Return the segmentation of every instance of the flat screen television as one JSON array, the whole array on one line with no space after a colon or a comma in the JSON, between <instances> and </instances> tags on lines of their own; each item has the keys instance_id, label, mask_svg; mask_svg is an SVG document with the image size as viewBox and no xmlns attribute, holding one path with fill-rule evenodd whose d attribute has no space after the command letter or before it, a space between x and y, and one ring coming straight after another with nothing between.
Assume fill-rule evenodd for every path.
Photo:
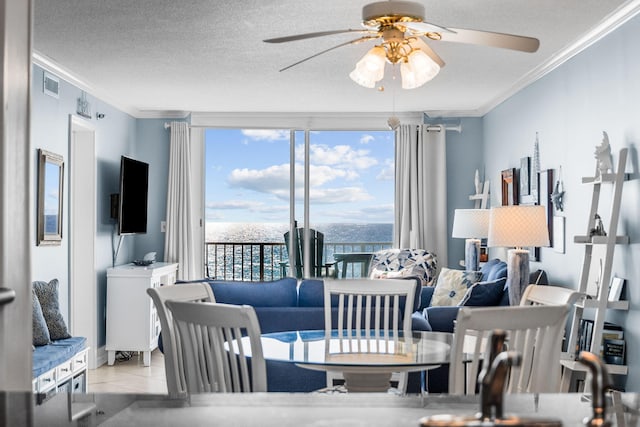
<instances>
[{"instance_id":1,"label":"flat screen television","mask_svg":"<svg viewBox=\"0 0 640 427\"><path fill-rule=\"evenodd\" d=\"M146 233L147 229L147 210L148 188L148 174L149 164L123 156L121 157L120 180L120 190L118 208L118 230L119 234L125 234Z\"/></svg>"}]
</instances>

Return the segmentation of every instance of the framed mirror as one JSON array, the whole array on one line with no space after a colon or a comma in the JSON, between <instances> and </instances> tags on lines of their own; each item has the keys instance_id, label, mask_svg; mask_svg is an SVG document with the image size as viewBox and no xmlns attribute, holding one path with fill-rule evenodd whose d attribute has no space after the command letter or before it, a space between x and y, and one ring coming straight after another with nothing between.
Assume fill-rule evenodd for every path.
<instances>
[{"instance_id":1,"label":"framed mirror","mask_svg":"<svg viewBox=\"0 0 640 427\"><path fill-rule=\"evenodd\" d=\"M48 245L60 245L62 240L63 189L64 167L63 156L40 149L38 149L38 216L37 220L38 232L38 238L37 243L39 246Z\"/></svg>"}]
</instances>

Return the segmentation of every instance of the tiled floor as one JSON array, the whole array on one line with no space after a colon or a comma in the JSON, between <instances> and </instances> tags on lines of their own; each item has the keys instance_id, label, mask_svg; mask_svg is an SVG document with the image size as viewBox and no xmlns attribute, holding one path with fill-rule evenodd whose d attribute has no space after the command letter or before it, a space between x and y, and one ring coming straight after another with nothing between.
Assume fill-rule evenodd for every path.
<instances>
[{"instance_id":1,"label":"tiled floor","mask_svg":"<svg viewBox=\"0 0 640 427\"><path fill-rule=\"evenodd\" d=\"M113 366L105 364L94 370L88 370L88 392L93 393L137 393L166 394L167 390L164 367L164 359L162 353L157 349L152 352L151 361L151 365L148 367L143 366L142 359L142 354L134 353L132 357L127 361L121 361L117 360Z\"/></svg>"}]
</instances>

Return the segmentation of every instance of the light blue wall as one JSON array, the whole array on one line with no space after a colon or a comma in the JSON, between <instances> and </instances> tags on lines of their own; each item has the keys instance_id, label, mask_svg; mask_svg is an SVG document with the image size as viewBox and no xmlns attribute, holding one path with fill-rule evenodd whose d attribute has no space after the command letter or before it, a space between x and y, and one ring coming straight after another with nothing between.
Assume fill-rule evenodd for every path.
<instances>
[{"instance_id":1,"label":"light blue wall","mask_svg":"<svg viewBox=\"0 0 640 427\"><path fill-rule=\"evenodd\" d=\"M468 199L470 195L475 193L475 186L474 182L476 168L479 172L482 181L484 177L483 146L483 122L481 118L462 118L458 120L461 126L462 132L448 131L446 137L447 173L447 208L448 214L447 235L451 237L455 209L469 209L475 207L475 202ZM459 262L464 259L464 239L450 238L448 244L448 268L460 268ZM491 182L489 187L492 191L497 183ZM437 118L431 122L438 123Z\"/></svg>"},{"instance_id":2,"label":"light blue wall","mask_svg":"<svg viewBox=\"0 0 640 427\"><path fill-rule=\"evenodd\" d=\"M110 216L110 195L119 191L120 156L125 155L150 163L149 212L149 234L125 236L115 264L128 263L152 250L158 252L158 259L163 260L163 235L160 231L160 222L165 217L169 132L163 128L163 120L137 120L87 93L87 97L94 117L86 120L96 129L97 226L96 237L96 276L98 304L99 345L105 344L106 269L112 265L112 240L115 222ZM68 322L69 316L69 238L69 177L68 172L69 150L69 116L76 113L76 100L82 94L80 89L61 79L59 99L44 94L42 89L43 69L34 65L32 84L31 142L33 151L32 186L33 213L32 220L33 239L32 276L35 280L50 280L56 277L60 283L60 295L61 311ZM63 155L67 166L64 182L63 237L61 246L38 247L35 242L36 218L37 152L38 147ZM106 115L100 121L95 118L97 111ZM113 240L117 246L117 236Z\"/></svg>"},{"instance_id":3,"label":"light blue wall","mask_svg":"<svg viewBox=\"0 0 640 427\"><path fill-rule=\"evenodd\" d=\"M552 283L572 288L578 288L584 247L573 243L573 236L586 234L592 190L591 186L581 184L581 176L593 176L595 168L594 148L601 143L602 131L608 132L616 163L620 148L630 147L626 171L632 174L632 181L625 182L618 234L629 234L632 244L617 246L614 258L613 275L627 279L627 295L631 306L628 313L610 313L610 320L626 325L627 354L629 369L626 385L627 391L640 392L640 353L634 350L640 347L640 293L640 244L640 188L637 145L640 138L640 120L638 105L640 98L640 57L637 53L637 42L640 38L640 17L636 17L616 31L527 88L509 99L484 117L484 157L492 183L499 183L500 170L512 167L518 168L520 157L532 155L536 131L540 136L540 153L542 169L563 167L565 192L566 253L562 254L547 248L542 249L541 263L534 263L531 268L542 268L546 270ZM607 225L611 209L605 200L610 200L610 189L602 191L599 212ZM499 205L500 193L496 185L492 185L492 202Z\"/></svg>"}]
</instances>

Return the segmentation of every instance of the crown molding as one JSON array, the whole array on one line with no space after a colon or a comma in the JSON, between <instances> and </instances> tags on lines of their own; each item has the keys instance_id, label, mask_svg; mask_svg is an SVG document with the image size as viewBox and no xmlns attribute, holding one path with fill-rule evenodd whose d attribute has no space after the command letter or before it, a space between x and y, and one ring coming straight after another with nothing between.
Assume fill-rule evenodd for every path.
<instances>
[{"instance_id":1,"label":"crown molding","mask_svg":"<svg viewBox=\"0 0 640 427\"><path fill-rule=\"evenodd\" d=\"M476 109L470 110L432 110L424 112L431 117L482 117L491 111L500 104L531 84L540 79L621 26L640 12L640 0L633 0L624 4L606 17L595 27L557 53L548 60L526 74L507 90L494 98L486 104Z\"/></svg>"}]
</instances>

